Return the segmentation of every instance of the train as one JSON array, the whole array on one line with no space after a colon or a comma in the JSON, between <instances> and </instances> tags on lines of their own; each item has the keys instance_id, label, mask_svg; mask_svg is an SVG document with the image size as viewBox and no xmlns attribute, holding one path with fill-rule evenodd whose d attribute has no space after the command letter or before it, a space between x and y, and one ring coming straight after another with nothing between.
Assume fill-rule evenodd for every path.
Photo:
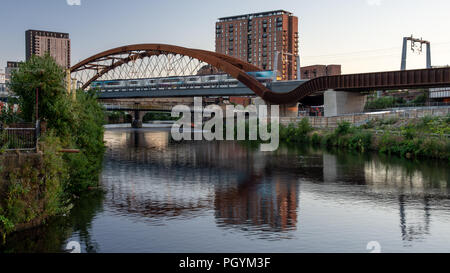
<instances>
[{"instance_id":1,"label":"train","mask_svg":"<svg viewBox=\"0 0 450 273\"><path fill-rule=\"evenodd\" d=\"M227 74L217 74L213 75L180 76L172 77L166 77L142 79L120 80L93 81L90 86L93 89L99 89L102 93L106 90L111 90L137 88L166 89L200 88L219 87L235 87L240 83L236 79ZM256 72L248 72L247 74L254 77L266 86L273 80L273 71L258 71Z\"/></svg>"}]
</instances>

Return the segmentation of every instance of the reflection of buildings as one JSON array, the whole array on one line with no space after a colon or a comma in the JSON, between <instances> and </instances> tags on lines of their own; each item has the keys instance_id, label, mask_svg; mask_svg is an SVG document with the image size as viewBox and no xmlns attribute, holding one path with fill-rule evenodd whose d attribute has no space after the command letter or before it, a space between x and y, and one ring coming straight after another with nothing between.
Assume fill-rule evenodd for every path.
<instances>
[{"instance_id":1,"label":"reflection of buildings","mask_svg":"<svg viewBox=\"0 0 450 273\"><path fill-rule=\"evenodd\" d=\"M430 195L448 199L449 170L426 163L419 166L405 166L405 161L344 153L332 154L320 151L296 151L292 149L282 149L274 153L262 153L257 150L252 150L234 142L192 142L170 143L169 132L142 130L116 131L107 129L105 136L109 148L106 155L103 183L108 190L107 204L119 213L134 215L150 221L191 218L208 215L213 211L218 227L239 230L249 235L265 239L292 238L292 231L299 229L300 183L302 187L302 197L311 198L332 206L374 210L386 210L398 215L394 222L399 224L402 239L406 242L425 239L430 232L432 213L439 215L430 203ZM312 213L303 211L303 215Z\"/></svg>"},{"instance_id":2,"label":"reflection of buildings","mask_svg":"<svg viewBox=\"0 0 450 273\"><path fill-rule=\"evenodd\" d=\"M354 173L359 173L361 177L357 179L359 181L358 185L364 185L367 189L345 197L346 191L336 191L343 199L369 201L377 207L394 206L398 206L401 237L403 241L408 242L424 239L430 233L431 217L431 206L430 204L431 196L448 196L450 172L443 167L441 172L436 172L437 167L432 164L422 164L420 169L404 166L411 163L401 160L397 162L395 158L390 158L386 163L374 156L369 160L361 157L352 160L355 162L350 163L352 157L347 155L335 155L324 153L324 181L330 183L355 183L351 178L357 177ZM344 162L345 168L338 164ZM328 194L333 193L333 191L325 193Z\"/></svg>"},{"instance_id":3,"label":"reflection of buildings","mask_svg":"<svg viewBox=\"0 0 450 273\"><path fill-rule=\"evenodd\" d=\"M229 225L239 225L256 227L260 229L274 231L284 231L296 228L297 220L298 192L298 184L295 180L291 183L282 182L280 178L275 181L262 181L264 177L256 176L251 176L240 182L236 188L226 189L217 189L215 195L215 202L216 218L222 223Z\"/></svg>"}]
</instances>

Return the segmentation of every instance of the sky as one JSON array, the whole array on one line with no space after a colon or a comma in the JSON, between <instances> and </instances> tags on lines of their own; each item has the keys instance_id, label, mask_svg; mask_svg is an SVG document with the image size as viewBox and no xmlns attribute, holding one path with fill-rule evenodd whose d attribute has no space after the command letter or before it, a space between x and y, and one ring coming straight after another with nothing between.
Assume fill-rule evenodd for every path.
<instances>
[{"instance_id":1,"label":"sky","mask_svg":"<svg viewBox=\"0 0 450 273\"><path fill-rule=\"evenodd\" d=\"M163 43L214 51L215 45L215 21L221 17L281 9L289 11L299 18L299 37L301 66L320 64L341 64L343 73L352 73L394 70L400 70L402 42L403 37L413 35L431 42L432 66L450 65L450 20L448 14L450 7L450 0L280 0L275 1L251 0L117 0L0 0L0 69L6 67L6 61L25 60L25 30L33 29L70 33L72 56L72 65L90 56L105 50L124 45L140 43ZM407 69L426 68L425 50L422 54L408 53Z\"/></svg>"}]
</instances>

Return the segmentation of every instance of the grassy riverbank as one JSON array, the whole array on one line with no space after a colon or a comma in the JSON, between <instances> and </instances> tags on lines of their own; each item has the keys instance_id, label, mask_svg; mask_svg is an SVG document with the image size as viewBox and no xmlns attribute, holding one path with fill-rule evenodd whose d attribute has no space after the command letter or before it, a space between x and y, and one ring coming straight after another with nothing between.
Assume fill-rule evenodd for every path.
<instances>
[{"instance_id":1,"label":"grassy riverbank","mask_svg":"<svg viewBox=\"0 0 450 273\"><path fill-rule=\"evenodd\" d=\"M332 131L321 129L315 129L311 127L306 119L303 120L297 124L292 124L286 127L280 127L280 141L287 143L309 144L318 145L325 147L335 147L363 152L370 151L377 151L380 153L396 155L407 158L431 158L445 160L450 160L450 139L448 136L450 133L450 116L445 117L426 117L419 119L398 119L378 120L372 121L360 127L355 127L347 122L340 123L336 129Z\"/></svg>"},{"instance_id":2,"label":"grassy riverbank","mask_svg":"<svg viewBox=\"0 0 450 273\"><path fill-rule=\"evenodd\" d=\"M35 90L39 89L39 119L46 124L46 129L39 139L40 160L32 164L18 164L10 168L5 168L6 164L1 163L0 220L0 233L4 238L7 234L23 227L38 225L51 216L66 213L70 210L72 201L91 189L97 187L102 166L103 155L105 150L103 139L104 110L98 103L93 93L78 91L75 97L66 92L64 81L65 73L49 55L42 57L34 56L13 73L11 81L11 88L18 97L20 111L16 113L8 113L8 117L13 114L18 116L14 119L23 122L34 122L36 94ZM80 153L70 154L65 154L60 151L67 148L78 149ZM7 124L6 118L2 115L0 121ZM26 154L22 155L18 154L18 158L30 156Z\"/></svg>"}]
</instances>

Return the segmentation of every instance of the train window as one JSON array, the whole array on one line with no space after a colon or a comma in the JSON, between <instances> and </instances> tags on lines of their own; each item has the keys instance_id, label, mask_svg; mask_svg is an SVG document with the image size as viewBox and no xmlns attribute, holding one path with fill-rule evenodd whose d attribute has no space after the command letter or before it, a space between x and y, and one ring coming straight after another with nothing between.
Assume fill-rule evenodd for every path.
<instances>
[{"instance_id":1,"label":"train window","mask_svg":"<svg viewBox=\"0 0 450 273\"><path fill-rule=\"evenodd\" d=\"M165 79L161 81L164 83L175 83L181 81L178 79Z\"/></svg>"},{"instance_id":2,"label":"train window","mask_svg":"<svg viewBox=\"0 0 450 273\"><path fill-rule=\"evenodd\" d=\"M107 82L106 85L111 86L117 86L121 84L121 82Z\"/></svg>"},{"instance_id":3,"label":"train window","mask_svg":"<svg viewBox=\"0 0 450 273\"><path fill-rule=\"evenodd\" d=\"M211 81L216 80L216 77L215 76L211 76L206 78L208 79L206 80Z\"/></svg>"},{"instance_id":4,"label":"train window","mask_svg":"<svg viewBox=\"0 0 450 273\"><path fill-rule=\"evenodd\" d=\"M131 85L135 85L138 84L138 81L131 81L130 83Z\"/></svg>"},{"instance_id":5,"label":"train window","mask_svg":"<svg viewBox=\"0 0 450 273\"><path fill-rule=\"evenodd\" d=\"M189 78L188 81L192 82L197 81L197 78Z\"/></svg>"}]
</instances>

